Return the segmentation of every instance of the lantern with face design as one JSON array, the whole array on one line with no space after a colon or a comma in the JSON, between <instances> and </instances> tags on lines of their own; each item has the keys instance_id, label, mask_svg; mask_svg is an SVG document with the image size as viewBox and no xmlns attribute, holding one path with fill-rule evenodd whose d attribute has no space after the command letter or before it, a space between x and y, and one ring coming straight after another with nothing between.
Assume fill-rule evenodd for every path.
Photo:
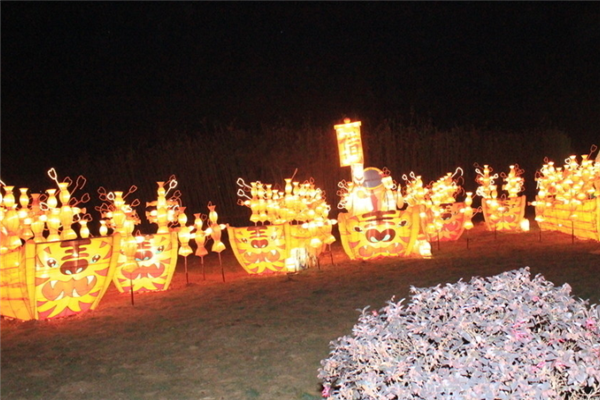
<instances>
[{"instance_id":1,"label":"lantern with face design","mask_svg":"<svg viewBox=\"0 0 600 400\"><path fill-rule=\"evenodd\" d=\"M525 218L526 196L516 196L523 188L524 181L521 176L524 171L518 168L518 165L511 165L509 174L491 174L492 168L487 165L481 170L475 163L477 176L475 180L480 185L476 193L482 197L481 207L487 230L494 231L516 231L526 229ZM505 193L499 197L498 188L494 181L501 176L506 182L501 188L508 192L508 198Z\"/></svg>"},{"instance_id":2,"label":"lantern with face design","mask_svg":"<svg viewBox=\"0 0 600 400\"><path fill-rule=\"evenodd\" d=\"M339 213L338 219L341 241L346 254L352 259L368 260L387 257L408 256L419 251L415 247L420 230L420 212L418 207L408 207L404 210L377 211L353 216L347 213Z\"/></svg>"},{"instance_id":3,"label":"lantern with face design","mask_svg":"<svg viewBox=\"0 0 600 400\"><path fill-rule=\"evenodd\" d=\"M428 236L429 240L450 241L459 239L467 226L469 229L472 225L471 220L473 213L470 207L472 200L471 195L473 194L468 193L465 202L456 202L456 196L464 190L459 185L459 180L462 179L462 169L458 167L454 174L448 173L444 176L431 184L428 188L417 188L411 181L407 186L407 192L406 197L411 201L418 201L420 196L413 194L413 192L422 192L423 195L420 203L425 210L422 220L423 222L423 230Z\"/></svg>"},{"instance_id":4,"label":"lantern with face design","mask_svg":"<svg viewBox=\"0 0 600 400\"><path fill-rule=\"evenodd\" d=\"M179 245L176 231L169 228L178 222L179 214L184 209L179 202L180 194L177 190L171 198L167 198L169 191L177 186L176 178L172 175L167 182L158 182L157 201L146 203L150 210L146 212L147 220L158 225L157 234L133 236L133 227L141 222L136 210L132 207L139 205L139 200L134 200L131 205L126 204L125 199L128 195L138 189L132 186L125 196L120 192L108 193L99 191L102 200L109 202L98 210L104 212L111 227L122 234L121 252L113 281L118 291L122 293L163 291L168 289L176 268ZM120 221L115 221L116 216L120 216Z\"/></svg>"},{"instance_id":5,"label":"lantern with face design","mask_svg":"<svg viewBox=\"0 0 600 400\"><path fill-rule=\"evenodd\" d=\"M230 245L240 265L250 274L259 274L285 271L285 261L287 257L285 229L284 224L273 224L275 225L261 226L237 227L228 226L227 229Z\"/></svg>"},{"instance_id":6,"label":"lantern with face design","mask_svg":"<svg viewBox=\"0 0 600 400\"><path fill-rule=\"evenodd\" d=\"M119 265L114 276L113 281L119 291L129 293L132 289L132 283L134 293L143 292L162 291L168 289L174 273L177 261L178 247L177 232L173 231L172 232L149 235L138 237L137 244L137 249L135 256L136 267L122 268L126 263L126 256L121 252L119 259Z\"/></svg>"},{"instance_id":7,"label":"lantern with face design","mask_svg":"<svg viewBox=\"0 0 600 400\"><path fill-rule=\"evenodd\" d=\"M522 223L525 214L526 200L526 196L522 196L509 198L482 199L481 207L484 217L487 230L492 231L517 231L522 229Z\"/></svg>"},{"instance_id":8,"label":"lantern with face design","mask_svg":"<svg viewBox=\"0 0 600 400\"><path fill-rule=\"evenodd\" d=\"M427 232L430 241L436 240L445 241L454 241L459 239L463 233L470 220L469 214L465 212L466 206L464 202L443 204L427 210L426 217L423 219L424 223L423 231Z\"/></svg>"},{"instance_id":9,"label":"lantern with face design","mask_svg":"<svg viewBox=\"0 0 600 400\"><path fill-rule=\"evenodd\" d=\"M30 240L22 247L2 256L1 293L1 307L2 315L23 320L36 319L51 319L73 315L95 309L106 291L116 268L119 250L120 237L119 234L109 237L36 243Z\"/></svg>"},{"instance_id":10,"label":"lantern with face design","mask_svg":"<svg viewBox=\"0 0 600 400\"><path fill-rule=\"evenodd\" d=\"M261 226L239 228L228 226L229 240L232 248L239 262L248 273L257 274L286 271L286 263L297 265L298 259L302 258L302 268L310 266L327 245L336 240L331 233L331 225L336 222L327 218L330 207L325 201L323 192L314 186L312 180L303 183L293 182L291 178L285 179L285 192L278 192L272 185L253 181L249 186L240 177L237 182L239 187L238 194L241 198L238 204L249 207L252 211L251 220Z\"/></svg>"}]
</instances>

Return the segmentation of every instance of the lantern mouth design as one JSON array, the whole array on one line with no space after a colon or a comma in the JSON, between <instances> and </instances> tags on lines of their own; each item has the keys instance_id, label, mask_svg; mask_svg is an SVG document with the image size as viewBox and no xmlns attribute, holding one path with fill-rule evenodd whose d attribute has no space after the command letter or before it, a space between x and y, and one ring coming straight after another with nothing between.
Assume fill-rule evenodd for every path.
<instances>
[{"instance_id":1,"label":"lantern mouth design","mask_svg":"<svg viewBox=\"0 0 600 400\"><path fill-rule=\"evenodd\" d=\"M261 252L250 252L248 251L243 253L243 257L247 260L249 264L255 264L263 262L274 262L280 259L282 255L275 249Z\"/></svg>"},{"instance_id":2,"label":"lantern mouth design","mask_svg":"<svg viewBox=\"0 0 600 400\"><path fill-rule=\"evenodd\" d=\"M343 241L344 249L351 259L361 259L366 260L407 255L413 251L415 239L420 227L418 223L418 212L417 208L406 211L377 211L350 217L343 213L339 215L340 231Z\"/></svg>"},{"instance_id":3,"label":"lantern mouth design","mask_svg":"<svg viewBox=\"0 0 600 400\"><path fill-rule=\"evenodd\" d=\"M81 298L88 294L93 290L97 283L97 278L94 276L86 276L88 277L78 279L76 278L72 278L66 281L53 280L44 282L44 280L38 281L38 285L43 285L41 290L45 298L51 301L55 301L60 300L66 297Z\"/></svg>"},{"instance_id":4,"label":"lantern mouth design","mask_svg":"<svg viewBox=\"0 0 600 400\"><path fill-rule=\"evenodd\" d=\"M145 278L148 279L155 279L161 277L164 273L166 269L163 263L159 263L157 264L153 263L149 265L138 266L132 270L123 270L122 274L126 279L140 280Z\"/></svg>"}]
</instances>

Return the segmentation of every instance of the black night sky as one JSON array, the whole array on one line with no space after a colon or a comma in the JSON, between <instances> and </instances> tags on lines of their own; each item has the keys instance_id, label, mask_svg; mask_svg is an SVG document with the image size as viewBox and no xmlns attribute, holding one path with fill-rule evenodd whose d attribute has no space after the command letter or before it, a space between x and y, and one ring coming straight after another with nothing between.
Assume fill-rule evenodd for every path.
<instances>
[{"instance_id":1,"label":"black night sky","mask_svg":"<svg viewBox=\"0 0 600 400\"><path fill-rule=\"evenodd\" d=\"M301 2L225 2L2 2L2 162L1 179L20 186L28 176L42 175L50 167L68 163L79 152L99 154L145 137L151 140L181 132L193 132L212 122L250 127L285 119L330 127L344 117L377 119L413 111L441 127L469 124L515 129L554 126L571 134L575 151L587 153L591 145L600 143L600 2L480 2L466 3L444 2Z\"/></svg>"}]
</instances>

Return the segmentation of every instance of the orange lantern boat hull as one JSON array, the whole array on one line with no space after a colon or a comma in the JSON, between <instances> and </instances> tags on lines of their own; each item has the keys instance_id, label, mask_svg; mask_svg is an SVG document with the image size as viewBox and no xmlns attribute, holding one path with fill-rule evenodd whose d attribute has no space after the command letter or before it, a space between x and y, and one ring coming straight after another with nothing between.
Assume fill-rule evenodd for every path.
<instances>
[{"instance_id":1,"label":"orange lantern boat hull","mask_svg":"<svg viewBox=\"0 0 600 400\"><path fill-rule=\"evenodd\" d=\"M37 320L52 319L74 315L95 309L106 292L116 268L119 253L120 235L116 236L36 243L30 240L22 246L0 256L0 288L1 314L6 317L24 320Z\"/></svg>"},{"instance_id":2,"label":"orange lantern boat hull","mask_svg":"<svg viewBox=\"0 0 600 400\"><path fill-rule=\"evenodd\" d=\"M163 291L168 289L175 271L178 257L178 241L176 232L169 233L159 233L145 236L143 241L138 243L138 247L135 257L137 267L131 270L123 268L126 261L125 255L121 253L119 259L119 263L114 274L113 281L119 292L124 293L130 293L133 285L133 293Z\"/></svg>"},{"instance_id":3,"label":"orange lantern boat hull","mask_svg":"<svg viewBox=\"0 0 600 400\"><path fill-rule=\"evenodd\" d=\"M389 257L409 256L418 253L416 246L417 238L421 230L421 222L419 207L409 207L405 210L378 211L352 216L347 213L339 213L338 220L341 242L344 250L350 259L368 260Z\"/></svg>"},{"instance_id":4,"label":"orange lantern boat hull","mask_svg":"<svg viewBox=\"0 0 600 400\"><path fill-rule=\"evenodd\" d=\"M286 269L285 261L287 257L285 228L283 223L263 226L236 227L228 226L227 228L230 245L239 263L250 274L260 274L284 272Z\"/></svg>"},{"instance_id":5,"label":"orange lantern boat hull","mask_svg":"<svg viewBox=\"0 0 600 400\"><path fill-rule=\"evenodd\" d=\"M462 203L454 203L446 205L444 211L441 215L441 225L439 230L433 233L430 231L428 237L430 241L456 241L461 237L465 229L465 223L467 220L463 211L465 204L461 202ZM428 211L423 230L427 232L426 226L432 223L434 219L432 211Z\"/></svg>"},{"instance_id":6,"label":"orange lantern boat hull","mask_svg":"<svg viewBox=\"0 0 600 400\"><path fill-rule=\"evenodd\" d=\"M517 231L521 230L521 222L524 218L525 214L526 200L526 195L505 199L482 199L481 206L487 231ZM492 206L493 202L497 202L497 207Z\"/></svg>"},{"instance_id":7,"label":"orange lantern boat hull","mask_svg":"<svg viewBox=\"0 0 600 400\"><path fill-rule=\"evenodd\" d=\"M600 241L600 197L592 199L584 200L578 206L570 205L559 202L555 202L548 206L544 204L544 206L536 205L535 209L537 222L542 231L557 231L572 235L580 239L590 239ZM545 201L537 199L536 203L541 203Z\"/></svg>"}]
</instances>

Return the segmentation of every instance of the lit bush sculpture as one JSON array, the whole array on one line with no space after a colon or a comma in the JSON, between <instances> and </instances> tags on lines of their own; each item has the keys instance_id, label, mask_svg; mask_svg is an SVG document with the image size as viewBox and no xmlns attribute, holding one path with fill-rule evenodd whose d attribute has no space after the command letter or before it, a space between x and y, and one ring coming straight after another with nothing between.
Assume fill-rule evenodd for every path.
<instances>
[{"instance_id":1,"label":"lit bush sculpture","mask_svg":"<svg viewBox=\"0 0 600 400\"><path fill-rule=\"evenodd\" d=\"M332 350L329 357L321 362L319 377L323 383L323 397L334 400L417 399L596 399L600 397L600 308L570 296L571 288L566 284L558 288L538 274L532 280L527 267L488 278L473 277L469 283L460 282L422 289L412 287L409 303L389 301L387 306L377 311L368 312L365 308L351 336L344 336L331 343Z\"/></svg>"},{"instance_id":2,"label":"lit bush sculpture","mask_svg":"<svg viewBox=\"0 0 600 400\"><path fill-rule=\"evenodd\" d=\"M477 189L476 194L482 197L481 206L487 231L525 231L529 230L529 221L525 218L526 196L518 194L524 190L524 180L522 176L524 172L518 165L511 165L510 170L508 174L492 174L492 168L485 164L482 170L477 164L475 164L477 176L475 180L480 185ZM498 186L495 181L499 177L503 179L505 184L500 187L506 192L499 195Z\"/></svg>"},{"instance_id":3,"label":"lit bush sculpture","mask_svg":"<svg viewBox=\"0 0 600 400\"><path fill-rule=\"evenodd\" d=\"M32 194L30 201L26 188L21 188L18 205L13 193L14 187L5 185L0 212L0 241L0 311L3 316L22 320L41 319L51 319L73 315L95 309L109 286L117 264L121 235L91 238L87 224L91 217L77 205L89 201L89 195L85 194L79 200L71 196L69 189L73 182L68 178L59 183L55 172L52 168L48 174L57 183L58 189L47 189L47 195ZM80 176L72 190L82 189L86 180ZM79 225L79 237L73 227L74 223Z\"/></svg>"},{"instance_id":4,"label":"lit bush sculpture","mask_svg":"<svg viewBox=\"0 0 600 400\"><path fill-rule=\"evenodd\" d=\"M576 156L573 155L566 159L563 167L555 167L554 162L546 160L540 171L537 172L536 177L538 192L533 203L536 215L535 219L542 230L554 230L570 234L581 239L587 239L600 240L600 160L593 161L592 156L582 155L582 159L579 163Z\"/></svg>"},{"instance_id":5,"label":"lit bush sculpture","mask_svg":"<svg viewBox=\"0 0 600 400\"><path fill-rule=\"evenodd\" d=\"M250 221L255 223L255 226L241 227L227 227L230 244L239 263L249 274L257 274L294 271L312 266L317 262L317 258L335 239L332 234L332 225L337 222L328 218L330 207L326 202L323 191L315 186L313 181L301 183L290 178L285 179L284 191L276 190L272 184L264 184L260 182L252 182L249 186L240 178L238 182L239 204L251 209Z\"/></svg>"}]
</instances>

